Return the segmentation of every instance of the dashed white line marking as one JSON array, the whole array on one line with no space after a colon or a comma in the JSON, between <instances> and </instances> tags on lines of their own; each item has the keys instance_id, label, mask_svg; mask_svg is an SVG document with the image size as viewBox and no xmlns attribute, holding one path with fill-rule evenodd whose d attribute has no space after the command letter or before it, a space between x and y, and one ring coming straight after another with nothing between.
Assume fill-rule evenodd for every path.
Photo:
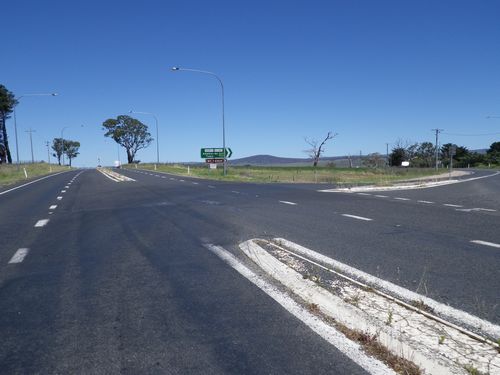
<instances>
[{"instance_id":1,"label":"dashed white line marking","mask_svg":"<svg viewBox=\"0 0 500 375\"><path fill-rule=\"evenodd\" d=\"M384 198L388 198L388 196L382 195L375 195L375 197Z\"/></svg>"},{"instance_id":2,"label":"dashed white line marking","mask_svg":"<svg viewBox=\"0 0 500 375\"><path fill-rule=\"evenodd\" d=\"M373 194L365 193L357 193L357 195L360 195L369 196Z\"/></svg>"},{"instance_id":3,"label":"dashed white line marking","mask_svg":"<svg viewBox=\"0 0 500 375\"><path fill-rule=\"evenodd\" d=\"M53 210L57 208L57 205L51 205L49 208L49 210Z\"/></svg>"},{"instance_id":4,"label":"dashed white line marking","mask_svg":"<svg viewBox=\"0 0 500 375\"><path fill-rule=\"evenodd\" d=\"M170 178L170 180L175 180L175 178Z\"/></svg>"},{"instance_id":5,"label":"dashed white line marking","mask_svg":"<svg viewBox=\"0 0 500 375\"><path fill-rule=\"evenodd\" d=\"M285 204L292 205L296 205L298 204L293 202L287 201L282 201L281 200L278 202Z\"/></svg>"},{"instance_id":6,"label":"dashed white line marking","mask_svg":"<svg viewBox=\"0 0 500 375\"><path fill-rule=\"evenodd\" d=\"M496 248L500 248L500 244L490 242L479 240L472 240L469 242L473 243L488 246Z\"/></svg>"},{"instance_id":7,"label":"dashed white line marking","mask_svg":"<svg viewBox=\"0 0 500 375\"><path fill-rule=\"evenodd\" d=\"M166 179L166 177L165 176L161 176L161 178Z\"/></svg>"},{"instance_id":8,"label":"dashed white line marking","mask_svg":"<svg viewBox=\"0 0 500 375\"><path fill-rule=\"evenodd\" d=\"M59 196L55 199L60 200L64 199L63 198L62 196Z\"/></svg>"},{"instance_id":9,"label":"dashed white line marking","mask_svg":"<svg viewBox=\"0 0 500 375\"><path fill-rule=\"evenodd\" d=\"M67 191L65 190L61 190L61 193L65 193Z\"/></svg>"},{"instance_id":10,"label":"dashed white line marking","mask_svg":"<svg viewBox=\"0 0 500 375\"><path fill-rule=\"evenodd\" d=\"M36 224L35 223L34 227L44 227L49 221L49 219L40 219L42 220L38 220Z\"/></svg>"},{"instance_id":11,"label":"dashed white line marking","mask_svg":"<svg viewBox=\"0 0 500 375\"><path fill-rule=\"evenodd\" d=\"M450 204L442 204L445 206L450 207L454 207L459 208L463 207L462 205Z\"/></svg>"},{"instance_id":12,"label":"dashed white line marking","mask_svg":"<svg viewBox=\"0 0 500 375\"><path fill-rule=\"evenodd\" d=\"M371 221L374 219L359 216L347 214L341 214L342 216L356 219L366 221Z\"/></svg>"},{"instance_id":13,"label":"dashed white line marking","mask_svg":"<svg viewBox=\"0 0 500 375\"><path fill-rule=\"evenodd\" d=\"M197 182L192 182L192 184L196 185L200 184Z\"/></svg>"},{"instance_id":14,"label":"dashed white line marking","mask_svg":"<svg viewBox=\"0 0 500 375\"><path fill-rule=\"evenodd\" d=\"M407 198L396 197L393 199L398 200L404 201L408 201L411 199Z\"/></svg>"},{"instance_id":15,"label":"dashed white line marking","mask_svg":"<svg viewBox=\"0 0 500 375\"><path fill-rule=\"evenodd\" d=\"M19 248L9 261L8 263L11 264L17 263L21 263L29 252L29 249L27 248Z\"/></svg>"},{"instance_id":16,"label":"dashed white line marking","mask_svg":"<svg viewBox=\"0 0 500 375\"><path fill-rule=\"evenodd\" d=\"M435 203L431 201L429 201L421 200L417 200L418 203L433 204Z\"/></svg>"},{"instance_id":17,"label":"dashed white line marking","mask_svg":"<svg viewBox=\"0 0 500 375\"><path fill-rule=\"evenodd\" d=\"M181 179L182 180L178 180L181 182L185 182L185 180Z\"/></svg>"},{"instance_id":18,"label":"dashed white line marking","mask_svg":"<svg viewBox=\"0 0 500 375\"><path fill-rule=\"evenodd\" d=\"M473 210L484 211L491 212L495 212L498 211L494 209L478 208L474 208Z\"/></svg>"},{"instance_id":19,"label":"dashed white line marking","mask_svg":"<svg viewBox=\"0 0 500 375\"><path fill-rule=\"evenodd\" d=\"M237 194L241 194L240 193L239 191L231 191L231 193Z\"/></svg>"},{"instance_id":20,"label":"dashed white line marking","mask_svg":"<svg viewBox=\"0 0 500 375\"><path fill-rule=\"evenodd\" d=\"M208 185L208 188L216 188L214 186L210 185Z\"/></svg>"}]
</instances>

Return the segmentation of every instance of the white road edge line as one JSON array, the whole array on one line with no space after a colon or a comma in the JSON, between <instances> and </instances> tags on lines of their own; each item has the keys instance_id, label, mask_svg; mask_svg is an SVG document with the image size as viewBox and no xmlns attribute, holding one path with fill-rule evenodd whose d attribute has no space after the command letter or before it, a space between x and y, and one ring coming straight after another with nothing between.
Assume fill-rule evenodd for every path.
<instances>
[{"instance_id":1,"label":"white road edge line","mask_svg":"<svg viewBox=\"0 0 500 375\"><path fill-rule=\"evenodd\" d=\"M2 192L0 192L0 195L2 195L18 189L29 185L54 176L64 173L68 172L69 171L64 171L58 173L49 175L33 181L27 183L13 188Z\"/></svg>"},{"instance_id":2,"label":"white road edge line","mask_svg":"<svg viewBox=\"0 0 500 375\"><path fill-rule=\"evenodd\" d=\"M287 201L282 201L281 200L278 202L285 204L292 205L296 205L298 204L293 202Z\"/></svg>"},{"instance_id":3,"label":"white road edge line","mask_svg":"<svg viewBox=\"0 0 500 375\"><path fill-rule=\"evenodd\" d=\"M49 210L53 210L57 208L57 205L51 205L49 208Z\"/></svg>"},{"instance_id":4,"label":"white road edge line","mask_svg":"<svg viewBox=\"0 0 500 375\"><path fill-rule=\"evenodd\" d=\"M277 302L292 315L301 321L317 334L344 354L351 360L368 372L375 375L381 374L395 374L395 372L380 361L368 356L359 345L348 339L342 334L299 305L290 297L256 274L230 253L222 247L211 244L204 244L204 247L216 255L223 261Z\"/></svg>"},{"instance_id":5,"label":"white road edge line","mask_svg":"<svg viewBox=\"0 0 500 375\"><path fill-rule=\"evenodd\" d=\"M8 263L10 264L21 263L29 252L29 249L27 248L19 248L9 261Z\"/></svg>"},{"instance_id":6,"label":"white road edge line","mask_svg":"<svg viewBox=\"0 0 500 375\"><path fill-rule=\"evenodd\" d=\"M359 216L347 214L341 214L341 216L352 218L365 221L371 221L374 219Z\"/></svg>"},{"instance_id":7,"label":"white road edge line","mask_svg":"<svg viewBox=\"0 0 500 375\"><path fill-rule=\"evenodd\" d=\"M42 220L38 220L36 224L35 223L34 227L44 227L49 221L49 219L40 219Z\"/></svg>"},{"instance_id":8,"label":"white road edge line","mask_svg":"<svg viewBox=\"0 0 500 375\"><path fill-rule=\"evenodd\" d=\"M490 242L479 240L472 240L469 242L473 243L488 246L496 248L500 248L500 244Z\"/></svg>"}]
</instances>

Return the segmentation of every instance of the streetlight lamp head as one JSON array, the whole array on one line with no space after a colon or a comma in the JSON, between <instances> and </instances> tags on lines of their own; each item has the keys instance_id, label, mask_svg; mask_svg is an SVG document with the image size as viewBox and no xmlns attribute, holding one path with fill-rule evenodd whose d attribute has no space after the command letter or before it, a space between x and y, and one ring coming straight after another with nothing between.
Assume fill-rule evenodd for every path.
<instances>
[{"instance_id":1,"label":"streetlight lamp head","mask_svg":"<svg viewBox=\"0 0 500 375\"><path fill-rule=\"evenodd\" d=\"M178 71L179 69L179 67L175 67L175 66L170 69L173 71Z\"/></svg>"},{"instance_id":2,"label":"streetlight lamp head","mask_svg":"<svg viewBox=\"0 0 500 375\"><path fill-rule=\"evenodd\" d=\"M135 111L131 110L127 113L133 113Z\"/></svg>"},{"instance_id":3,"label":"streetlight lamp head","mask_svg":"<svg viewBox=\"0 0 500 375\"><path fill-rule=\"evenodd\" d=\"M54 96L58 96L58 93L53 93L50 95Z\"/></svg>"}]
</instances>

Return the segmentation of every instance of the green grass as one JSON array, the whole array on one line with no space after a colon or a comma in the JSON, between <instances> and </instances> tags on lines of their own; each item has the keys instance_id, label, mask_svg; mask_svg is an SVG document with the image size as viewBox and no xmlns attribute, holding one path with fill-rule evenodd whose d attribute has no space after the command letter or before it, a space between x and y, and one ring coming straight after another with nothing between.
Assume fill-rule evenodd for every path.
<instances>
[{"instance_id":1,"label":"green grass","mask_svg":"<svg viewBox=\"0 0 500 375\"><path fill-rule=\"evenodd\" d=\"M32 164L21 164L18 170L16 165L6 164L0 164L0 187L13 184L17 182L24 181L26 180L24 169L25 169L29 179L30 178L41 176L57 172L68 169L68 167L64 167L56 165L50 165L50 166L46 163L36 163ZM50 167L53 170L50 173Z\"/></svg>"},{"instance_id":2,"label":"green grass","mask_svg":"<svg viewBox=\"0 0 500 375\"><path fill-rule=\"evenodd\" d=\"M267 167L229 166L227 176L223 176L223 170L221 165L217 170L211 170L207 167L201 166L189 166L190 176L217 180L248 182L272 182L301 183L329 183L348 186L373 184L380 185L389 185L394 182L415 178L436 175L435 169L423 169L411 168L407 169L397 168L378 169L364 168L359 168L305 167ZM156 170L184 176L188 176L188 167L180 164L158 164ZM154 164L140 164L138 168L150 170L154 170ZM135 168L135 165L126 165L125 168ZM442 170L438 173L446 172Z\"/></svg>"}]
</instances>

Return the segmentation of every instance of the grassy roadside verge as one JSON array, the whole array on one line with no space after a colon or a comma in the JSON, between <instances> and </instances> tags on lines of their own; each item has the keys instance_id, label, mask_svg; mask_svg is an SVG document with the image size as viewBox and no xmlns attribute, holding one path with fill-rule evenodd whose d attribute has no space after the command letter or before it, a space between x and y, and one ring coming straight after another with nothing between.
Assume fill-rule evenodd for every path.
<instances>
[{"instance_id":1,"label":"grassy roadside verge","mask_svg":"<svg viewBox=\"0 0 500 375\"><path fill-rule=\"evenodd\" d=\"M227 176L223 176L222 167L214 171L202 166L189 166L189 176L218 180L245 182L267 182L304 183L327 183L345 186L374 184L379 185L389 185L394 182L416 178L432 176L443 172L436 173L435 169L422 169L412 168L408 169L396 168L379 169L363 168L353 168L309 167L268 167L234 166L229 167ZM170 173L183 176L188 176L188 167L180 164L160 164L155 167L157 171ZM150 170L155 170L154 164L140 164L138 168ZM125 168L135 168L135 165L126 165Z\"/></svg>"},{"instance_id":2,"label":"grassy roadside verge","mask_svg":"<svg viewBox=\"0 0 500 375\"><path fill-rule=\"evenodd\" d=\"M68 170L68 167L62 167L62 166L44 163L36 163L32 164L21 164L18 170L16 165L4 164L0 165L0 187L7 186L19 182L25 181L26 177L24 173L24 169L25 169L29 179L58 172L65 170ZM52 172L49 172L51 168Z\"/></svg>"}]
</instances>

